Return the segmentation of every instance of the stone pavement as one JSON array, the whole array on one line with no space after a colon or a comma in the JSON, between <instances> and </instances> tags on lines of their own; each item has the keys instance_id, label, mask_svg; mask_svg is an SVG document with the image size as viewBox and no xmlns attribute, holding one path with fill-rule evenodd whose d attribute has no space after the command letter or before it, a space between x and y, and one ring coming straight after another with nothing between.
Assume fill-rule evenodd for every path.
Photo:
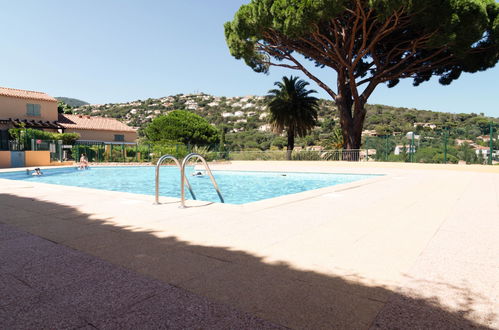
<instances>
[{"instance_id":1,"label":"stone pavement","mask_svg":"<svg viewBox=\"0 0 499 330\"><path fill-rule=\"evenodd\" d=\"M499 328L499 263L499 167L431 166L338 163L332 162L234 162L233 164L213 166L220 169L329 172L334 173L381 173L387 176L238 206L188 201L189 209L179 209L177 199L162 198L163 205L152 205L153 197L131 194L17 181L0 180L0 222L96 257L134 272L183 289L210 300L285 327L307 329L352 329L385 328L414 329Z\"/></svg>"},{"instance_id":2,"label":"stone pavement","mask_svg":"<svg viewBox=\"0 0 499 330\"><path fill-rule=\"evenodd\" d=\"M0 223L0 329L167 329L279 329L280 327L224 305L215 303L187 291L135 273L97 258L13 228Z\"/></svg>"}]
</instances>

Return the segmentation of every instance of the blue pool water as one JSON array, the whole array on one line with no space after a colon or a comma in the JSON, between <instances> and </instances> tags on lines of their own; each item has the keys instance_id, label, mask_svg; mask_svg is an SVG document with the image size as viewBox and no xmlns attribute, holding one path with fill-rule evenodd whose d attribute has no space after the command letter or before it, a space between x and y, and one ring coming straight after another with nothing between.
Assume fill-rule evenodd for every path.
<instances>
[{"instance_id":1,"label":"blue pool water","mask_svg":"<svg viewBox=\"0 0 499 330\"><path fill-rule=\"evenodd\" d=\"M242 204L266 199L365 179L372 177L374 175L340 174L309 173L269 172L214 171L212 171L219 186L226 203L235 204ZM43 170L43 176L26 175L26 172L12 172L0 173L0 178L5 179L20 180L70 186L74 186L150 195L154 195L155 170L153 166L121 166L119 167L94 167L88 170L78 170L74 168L64 168ZM180 175L177 167L163 166L160 171L160 196L180 197ZM212 185L208 176L191 176L193 168L187 168L186 173L198 200L220 202ZM191 198L186 186L186 198Z\"/></svg>"}]
</instances>

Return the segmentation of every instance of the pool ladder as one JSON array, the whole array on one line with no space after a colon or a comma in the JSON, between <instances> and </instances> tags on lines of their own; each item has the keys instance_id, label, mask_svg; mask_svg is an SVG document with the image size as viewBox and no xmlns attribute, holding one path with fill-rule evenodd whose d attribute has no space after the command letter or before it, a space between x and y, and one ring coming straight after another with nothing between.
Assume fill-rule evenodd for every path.
<instances>
[{"instance_id":1,"label":"pool ladder","mask_svg":"<svg viewBox=\"0 0 499 330\"><path fill-rule=\"evenodd\" d=\"M191 186L185 174L185 168L190 159L194 158L198 158L203 164L217 193L219 198L222 203L224 203L224 200L217 183L205 159L202 155L195 153L189 153L183 160L181 165L178 159L171 155L165 155L161 157L158 161L156 165L155 178L155 200L154 204L159 204L159 173L160 167L163 161L167 159L172 159L175 163L180 169L181 195L181 204L180 208L186 208L185 203L185 183L187 186L194 201L196 198L193 191Z\"/></svg>"}]
</instances>

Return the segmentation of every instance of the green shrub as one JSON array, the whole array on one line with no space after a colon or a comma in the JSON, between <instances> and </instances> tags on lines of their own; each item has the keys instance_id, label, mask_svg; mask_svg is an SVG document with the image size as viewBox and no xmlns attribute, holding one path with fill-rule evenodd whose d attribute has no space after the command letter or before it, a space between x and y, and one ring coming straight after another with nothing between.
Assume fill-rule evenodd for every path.
<instances>
[{"instance_id":1,"label":"green shrub","mask_svg":"<svg viewBox=\"0 0 499 330\"><path fill-rule=\"evenodd\" d=\"M292 160L322 160L321 155L321 153L317 151L294 151L292 154Z\"/></svg>"},{"instance_id":2,"label":"green shrub","mask_svg":"<svg viewBox=\"0 0 499 330\"><path fill-rule=\"evenodd\" d=\"M31 143L31 139L47 140L56 141L62 140L62 144L74 144L81 136L77 133L57 133L28 128L13 128L9 129L9 133L12 138L19 142L23 142L29 144Z\"/></svg>"},{"instance_id":3,"label":"green shrub","mask_svg":"<svg viewBox=\"0 0 499 330\"><path fill-rule=\"evenodd\" d=\"M182 144L162 143L155 143L152 147L152 157L151 161L154 165L160 157L164 155L171 155L177 158L177 159L181 159L185 157L189 152L188 147Z\"/></svg>"}]
</instances>

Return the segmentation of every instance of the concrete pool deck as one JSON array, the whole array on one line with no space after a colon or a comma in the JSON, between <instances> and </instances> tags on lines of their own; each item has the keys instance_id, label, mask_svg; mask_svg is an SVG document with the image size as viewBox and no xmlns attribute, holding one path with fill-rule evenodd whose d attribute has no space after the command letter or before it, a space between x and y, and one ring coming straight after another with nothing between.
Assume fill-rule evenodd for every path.
<instances>
[{"instance_id":1,"label":"concrete pool deck","mask_svg":"<svg viewBox=\"0 0 499 330\"><path fill-rule=\"evenodd\" d=\"M228 205L188 201L189 209L179 209L177 199L162 198L163 205L152 205L153 197L131 194L0 179L1 223L46 239L155 280L172 285L193 295L242 312L281 326L293 328L341 328L345 329L390 328L499 328L499 171L499 167L403 164L322 162L237 162L213 165L211 169L294 171L380 174L384 176L243 205Z\"/></svg>"}]
</instances>

